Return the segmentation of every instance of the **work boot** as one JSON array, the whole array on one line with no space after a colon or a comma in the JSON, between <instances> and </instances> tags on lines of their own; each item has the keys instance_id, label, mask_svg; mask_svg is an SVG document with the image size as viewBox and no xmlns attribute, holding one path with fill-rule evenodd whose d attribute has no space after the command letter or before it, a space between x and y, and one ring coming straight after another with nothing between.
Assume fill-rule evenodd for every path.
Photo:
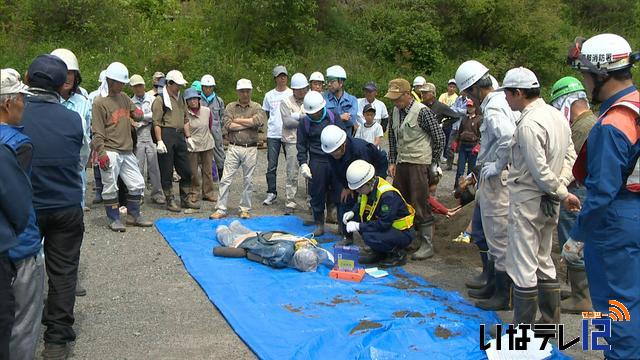
<instances>
[{"instance_id":1,"label":"work boot","mask_svg":"<svg viewBox=\"0 0 640 360\"><path fill-rule=\"evenodd\" d=\"M80 280L78 278L76 285L75 296L78 297L82 297L87 295L87 290L81 284Z\"/></svg>"},{"instance_id":2,"label":"work boot","mask_svg":"<svg viewBox=\"0 0 640 360\"><path fill-rule=\"evenodd\" d=\"M109 200L109 204L105 202L105 208L107 216L110 221L109 227L112 231L117 232L126 232L126 227L122 223L120 219L120 213L117 201L116 199L112 199L114 200Z\"/></svg>"},{"instance_id":3,"label":"work boot","mask_svg":"<svg viewBox=\"0 0 640 360\"><path fill-rule=\"evenodd\" d=\"M397 250L395 249L389 253L384 259L379 262L379 266L383 268L395 267L405 265L407 261L407 257L405 249L399 249Z\"/></svg>"},{"instance_id":4,"label":"work boot","mask_svg":"<svg viewBox=\"0 0 640 360\"><path fill-rule=\"evenodd\" d=\"M141 196L129 195L127 201L127 217L126 221L127 225L132 225L140 227L151 227L153 224L153 222L147 220L142 216L140 208L141 204Z\"/></svg>"},{"instance_id":5,"label":"work boot","mask_svg":"<svg viewBox=\"0 0 640 360\"><path fill-rule=\"evenodd\" d=\"M511 302L512 282L508 274L504 271L499 271L495 270L495 290L491 298L485 300L481 300L475 303L475 306L484 310L491 310L495 311L504 310L510 310L512 306Z\"/></svg>"},{"instance_id":6,"label":"work boot","mask_svg":"<svg viewBox=\"0 0 640 360\"><path fill-rule=\"evenodd\" d=\"M487 285L488 279L489 271L489 261L487 251L479 251L483 266L482 272L478 275L468 280L465 284L466 287L472 289L478 289L483 287Z\"/></svg>"},{"instance_id":7,"label":"work boot","mask_svg":"<svg viewBox=\"0 0 640 360\"><path fill-rule=\"evenodd\" d=\"M491 298L495 291L495 270L493 261L489 260L487 264L487 281L484 286L476 289L468 289L468 295L473 298L478 299L487 299Z\"/></svg>"},{"instance_id":8,"label":"work boot","mask_svg":"<svg viewBox=\"0 0 640 360\"><path fill-rule=\"evenodd\" d=\"M430 258L434 255L433 244L432 246L433 229L431 224L418 224L419 230L418 235L421 241L419 249L411 256L412 260L422 260Z\"/></svg>"},{"instance_id":9,"label":"work boot","mask_svg":"<svg viewBox=\"0 0 640 360\"><path fill-rule=\"evenodd\" d=\"M381 261L384 260L387 255L386 253L378 252L371 249L367 250L362 250L359 256L358 262L361 264L366 264L364 265L372 264L376 264Z\"/></svg>"},{"instance_id":10,"label":"work boot","mask_svg":"<svg viewBox=\"0 0 640 360\"><path fill-rule=\"evenodd\" d=\"M326 222L332 224L338 224L337 215L337 208L335 203L327 203L326 206Z\"/></svg>"},{"instance_id":11,"label":"work boot","mask_svg":"<svg viewBox=\"0 0 640 360\"><path fill-rule=\"evenodd\" d=\"M590 296L587 277L584 268L571 266L569 265L567 269L569 280L571 287L571 295L565 300L561 300L561 312L572 314L580 314L584 312L592 311L593 307Z\"/></svg>"},{"instance_id":12,"label":"work boot","mask_svg":"<svg viewBox=\"0 0 640 360\"><path fill-rule=\"evenodd\" d=\"M181 206L182 208L193 209L200 209L200 204L196 202L191 200L189 196L188 196L181 199Z\"/></svg>"},{"instance_id":13,"label":"work boot","mask_svg":"<svg viewBox=\"0 0 640 360\"><path fill-rule=\"evenodd\" d=\"M353 245L354 242L353 237L353 233L349 233L345 235L344 235L341 240L336 243L337 246L348 246Z\"/></svg>"},{"instance_id":14,"label":"work boot","mask_svg":"<svg viewBox=\"0 0 640 360\"><path fill-rule=\"evenodd\" d=\"M542 280L538 279L538 303L541 314L541 318L535 323L544 324L559 324L560 320L560 283L556 280Z\"/></svg>"},{"instance_id":15,"label":"work boot","mask_svg":"<svg viewBox=\"0 0 640 360\"><path fill-rule=\"evenodd\" d=\"M175 212L179 212L182 210L181 209L177 204L171 190L165 191L167 190L164 191L165 195L166 207L168 211Z\"/></svg>"},{"instance_id":16,"label":"work boot","mask_svg":"<svg viewBox=\"0 0 640 360\"><path fill-rule=\"evenodd\" d=\"M513 295L514 293L513 302L513 309L514 311L513 324L528 324L533 325L534 323L538 308L538 289L536 286L528 288L521 288L514 285Z\"/></svg>"},{"instance_id":17,"label":"work boot","mask_svg":"<svg viewBox=\"0 0 640 360\"><path fill-rule=\"evenodd\" d=\"M313 232L314 237L318 237L324 234L325 230L324 228L325 226L325 222L324 213L320 212L318 213L314 213L313 218L314 216L314 222L315 228Z\"/></svg>"},{"instance_id":18,"label":"work boot","mask_svg":"<svg viewBox=\"0 0 640 360\"><path fill-rule=\"evenodd\" d=\"M70 354L70 347L68 343L60 344L53 343L49 343L45 342L43 350L41 354L44 360L64 360L68 358Z\"/></svg>"}]
</instances>

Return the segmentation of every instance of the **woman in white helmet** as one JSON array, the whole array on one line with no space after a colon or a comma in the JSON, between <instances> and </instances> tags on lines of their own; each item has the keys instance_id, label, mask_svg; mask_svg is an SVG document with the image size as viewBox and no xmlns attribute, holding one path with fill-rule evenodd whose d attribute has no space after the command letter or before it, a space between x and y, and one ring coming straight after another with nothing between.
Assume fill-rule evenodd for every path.
<instances>
[{"instance_id":1,"label":"woman in white helmet","mask_svg":"<svg viewBox=\"0 0 640 360\"><path fill-rule=\"evenodd\" d=\"M399 191L381 177L375 175L376 170L373 165L363 160L356 160L349 165L346 175L349 188L359 195L353 210L344 214L342 219L348 233L359 232L365 244L371 248L371 252L366 253L361 256L359 261L364 264L378 263L382 267L400 266L405 264L407 255L405 249L411 242L415 235L413 224L415 212L412 206L407 203Z\"/></svg>"}]
</instances>

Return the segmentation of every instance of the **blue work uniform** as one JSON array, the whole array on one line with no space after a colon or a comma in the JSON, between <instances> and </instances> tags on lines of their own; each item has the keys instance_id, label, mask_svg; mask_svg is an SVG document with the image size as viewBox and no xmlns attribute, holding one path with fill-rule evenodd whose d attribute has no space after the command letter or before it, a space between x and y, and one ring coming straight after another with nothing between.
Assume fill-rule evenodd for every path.
<instances>
[{"instance_id":1,"label":"blue work uniform","mask_svg":"<svg viewBox=\"0 0 640 360\"><path fill-rule=\"evenodd\" d=\"M360 223L359 228L359 232L366 245L376 252L385 253L407 247L415 236L415 231L413 227L403 230L396 229L393 225L394 222L411 214L406 203L398 193L394 191L387 191L380 195L380 199L374 210L371 219L367 221L367 211L360 218L360 206L359 201L352 210L355 214L353 220ZM378 176L372 186L373 190L367 200L367 205L372 206L376 198L375 193L381 178Z\"/></svg>"},{"instance_id":2,"label":"blue work uniform","mask_svg":"<svg viewBox=\"0 0 640 360\"><path fill-rule=\"evenodd\" d=\"M331 110L338 114L338 122L342 123L345 130L350 138L354 134L353 129L358 117L358 105L357 98L345 91L343 91L342 96L338 99L331 91L325 91L323 95L326 101L326 109ZM349 121L344 121L339 117L344 113L349 113L351 117Z\"/></svg>"},{"instance_id":3,"label":"blue work uniform","mask_svg":"<svg viewBox=\"0 0 640 360\"><path fill-rule=\"evenodd\" d=\"M340 195L343 189L348 189L346 174L348 166L356 160L363 160L374 166L375 170L375 176L386 177L388 166L388 160L385 152L379 149L374 145L362 139L346 137L345 153L341 158L337 160L330 156L330 165L334 172L337 183L335 187L335 203L338 204L338 220L342 219L343 214L353 208L355 203L355 196L349 196L345 202L340 202ZM338 221L341 227L343 234L346 234L345 225L340 221Z\"/></svg>"},{"instance_id":4,"label":"blue work uniform","mask_svg":"<svg viewBox=\"0 0 640 360\"><path fill-rule=\"evenodd\" d=\"M324 212L327 194L334 194L336 183L335 177L330 165L330 161L331 155L324 153L321 147L321 133L324 128L329 125L334 124L344 129L344 125L337 114L325 108L323 111L323 116L316 122L307 115L300 121L297 131L297 157L299 165L308 164L311 171L312 177L309 181L309 192L314 219L316 223L324 222Z\"/></svg>"},{"instance_id":5,"label":"blue work uniform","mask_svg":"<svg viewBox=\"0 0 640 360\"><path fill-rule=\"evenodd\" d=\"M603 354L609 359L640 359L640 276L640 191L626 183L640 156L640 129L639 116L640 96L634 85L617 93L602 104L598 121L589 133L586 150L586 199L571 232L571 238L585 242L584 254L585 264L593 306L597 312L609 313L609 300L617 300L629 309L630 321L611 321L611 337L606 340L612 348ZM584 159L579 156L576 166L580 166Z\"/></svg>"}]
</instances>

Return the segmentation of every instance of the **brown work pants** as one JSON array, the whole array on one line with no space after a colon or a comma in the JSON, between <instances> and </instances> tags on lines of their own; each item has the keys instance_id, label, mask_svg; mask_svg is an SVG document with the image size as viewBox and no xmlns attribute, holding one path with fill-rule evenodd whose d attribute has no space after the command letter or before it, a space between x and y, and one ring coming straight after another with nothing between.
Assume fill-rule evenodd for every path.
<instances>
[{"instance_id":1,"label":"brown work pants","mask_svg":"<svg viewBox=\"0 0 640 360\"><path fill-rule=\"evenodd\" d=\"M434 218L428 201L429 195L429 188L428 165L423 164L400 163L396 165L396 175L393 181L393 186L398 189L408 203L413 206L416 212L414 223L417 225L425 224L425 225L433 223Z\"/></svg>"},{"instance_id":2,"label":"brown work pants","mask_svg":"<svg viewBox=\"0 0 640 360\"><path fill-rule=\"evenodd\" d=\"M209 199L215 199L215 194L213 186L212 166L213 162L213 149L205 151L197 152L189 152L189 162L192 174L191 183L191 187L189 193L190 200L195 202L200 201L203 197Z\"/></svg>"}]
</instances>

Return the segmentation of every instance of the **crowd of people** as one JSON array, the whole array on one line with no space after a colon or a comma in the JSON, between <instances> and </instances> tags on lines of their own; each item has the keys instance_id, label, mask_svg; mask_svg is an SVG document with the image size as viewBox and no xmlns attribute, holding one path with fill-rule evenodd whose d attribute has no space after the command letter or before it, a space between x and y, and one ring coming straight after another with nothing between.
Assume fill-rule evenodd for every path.
<instances>
[{"instance_id":1,"label":"crowd of people","mask_svg":"<svg viewBox=\"0 0 640 360\"><path fill-rule=\"evenodd\" d=\"M14 69L3 69L0 102L0 202L0 358L33 358L40 335L40 323L45 324L43 358L65 359L74 340L74 310L87 187L86 168L93 167L96 191L93 203L103 203L111 231L124 232L128 226L152 227L142 212L147 187L149 200L173 212L202 207L202 201L216 203L211 220L230 216L229 191L238 170L242 170L243 189L238 207L239 218L251 218L254 178L261 132L266 133L267 161L265 207L278 204L277 179L280 151L284 153L286 177L283 215L293 214L300 208L297 198L307 197L314 237L325 234L325 222L337 222L343 245L353 244L356 233L365 244L360 263L391 267L434 256L434 213L454 216L463 205L474 203L473 215L463 237L477 244L484 271L466 282L470 297L478 299L476 306L486 310L514 310L513 323L560 324L560 312L608 311L608 300L623 302L631 315L631 322L613 322L607 359L640 358L640 282L630 274L640 271L640 185L630 177L640 157L639 93L633 84L630 68L640 57L620 35L601 34L587 40L578 38L569 51L569 62L583 77L563 77L552 86L549 104L541 98L541 85L533 71L519 66L508 71L500 85L487 66L473 59L461 64L439 98L434 84L419 75L411 82L401 78L389 81L384 97L394 105L389 110L378 97L378 85L371 80L362 86L363 99L346 92L347 72L338 64L306 77L302 72L291 75L283 64L273 68L274 88L266 93L262 104L252 101L253 82L244 78L236 81L237 100L226 103L217 95L215 77L206 73L190 87L180 71L155 72L148 92L144 78L115 61L100 74L98 89L90 93L83 89L79 61L71 50L61 49L34 58L23 77ZM458 154L454 189L461 205L447 210L434 196L443 170L452 169ZM555 230L567 264L572 293L561 303L560 284L551 255ZM300 174L307 186L303 197L298 194ZM598 116L591 111L590 103L600 104ZM179 202L173 193L174 178L178 183ZM121 208L126 206L126 219L121 219ZM129 85L132 97L123 91Z\"/></svg>"}]
</instances>

